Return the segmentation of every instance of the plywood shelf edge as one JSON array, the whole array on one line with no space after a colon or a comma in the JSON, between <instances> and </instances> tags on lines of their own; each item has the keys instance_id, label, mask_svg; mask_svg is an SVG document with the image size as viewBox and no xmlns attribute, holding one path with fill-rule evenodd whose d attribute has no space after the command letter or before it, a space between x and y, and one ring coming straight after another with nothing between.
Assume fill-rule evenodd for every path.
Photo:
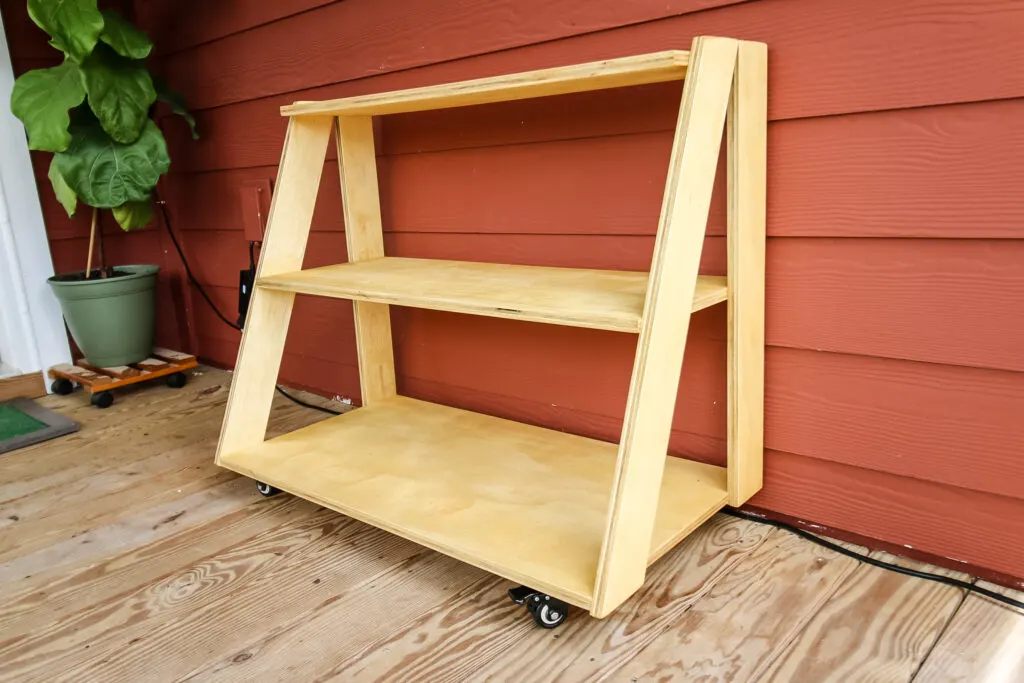
<instances>
[{"instance_id":1,"label":"plywood shelf edge","mask_svg":"<svg viewBox=\"0 0 1024 683\"><path fill-rule=\"evenodd\" d=\"M325 101L299 102L281 107L282 116L324 115L341 116L392 114L481 104L661 82L682 79L685 75L690 55L687 51L671 50L661 52L514 74Z\"/></svg>"}]
</instances>

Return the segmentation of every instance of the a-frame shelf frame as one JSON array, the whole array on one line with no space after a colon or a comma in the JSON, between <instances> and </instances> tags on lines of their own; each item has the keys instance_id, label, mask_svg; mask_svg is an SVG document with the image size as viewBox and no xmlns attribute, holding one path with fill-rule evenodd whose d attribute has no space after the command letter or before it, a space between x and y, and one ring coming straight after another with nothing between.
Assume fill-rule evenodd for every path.
<instances>
[{"instance_id":1,"label":"a-frame shelf frame","mask_svg":"<svg viewBox=\"0 0 1024 683\"><path fill-rule=\"evenodd\" d=\"M763 451L764 278L767 59L764 43L698 36L689 52L676 51L324 102L301 102L281 109L290 120L261 260L217 452L217 463L590 610L603 618L642 586L648 566L724 505L741 505L761 488ZM650 273L541 268L391 258L384 251L372 122L373 115L470 105L680 79L685 82ZM389 310L390 303L639 334L621 440L617 445L408 398L397 394ZM296 292L353 299L363 408L266 441L269 412ZM728 451L725 469L666 455L691 313L726 299L728 311ZM332 130L337 139L349 263L311 270L301 269L316 196ZM723 133L728 146L728 273L724 279L697 275Z\"/></svg>"}]
</instances>

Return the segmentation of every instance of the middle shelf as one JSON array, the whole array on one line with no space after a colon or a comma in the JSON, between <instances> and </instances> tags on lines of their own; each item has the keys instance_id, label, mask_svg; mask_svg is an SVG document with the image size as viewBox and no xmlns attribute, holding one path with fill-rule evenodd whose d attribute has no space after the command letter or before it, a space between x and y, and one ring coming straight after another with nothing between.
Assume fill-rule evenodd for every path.
<instances>
[{"instance_id":1,"label":"middle shelf","mask_svg":"<svg viewBox=\"0 0 1024 683\"><path fill-rule=\"evenodd\" d=\"M471 314L634 333L639 331L649 273L642 272L543 267L395 257L383 257L364 261L327 266L260 278L256 285L261 288ZM727 300L726 277L700 276L691 310L696 311Z\"/></svg>"}]
</instances>

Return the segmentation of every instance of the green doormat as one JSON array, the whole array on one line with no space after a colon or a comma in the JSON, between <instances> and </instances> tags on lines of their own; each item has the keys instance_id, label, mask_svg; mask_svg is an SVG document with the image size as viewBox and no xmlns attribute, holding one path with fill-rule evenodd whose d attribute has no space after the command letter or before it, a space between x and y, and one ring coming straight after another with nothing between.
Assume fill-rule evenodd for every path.
<instances>
[{"instance_id":1,"label":"green doormat","mask_svg":"<svg viewBox=\"0 0 1024 683\"><path fill-rule=\"evenodd\" d=\"M80 427L77 423L59 414L39 406L29 399L18 398L0 404L0 453L4 453L37 443L75 432Z\"/></svg>"}]
</instances>

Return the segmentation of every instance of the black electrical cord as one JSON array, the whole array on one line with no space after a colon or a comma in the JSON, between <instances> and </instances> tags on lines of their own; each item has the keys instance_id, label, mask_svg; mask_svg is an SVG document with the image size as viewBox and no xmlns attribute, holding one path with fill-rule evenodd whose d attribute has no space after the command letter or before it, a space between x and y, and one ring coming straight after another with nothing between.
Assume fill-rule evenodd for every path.
<instances>
[{"instance_id":1,"label":"black electrical cord","mask_svg":"<svg viewBox=\"0 0 1024 683\"><path fill-rule=\"evenodd\" d=\"M911 569L877 559L854 551L811 533L793 525L737 510L726 508L723 513L750 521L766 524L791 532L800 537L843 555L873 566L910 576L946 584L979 594L1012 607L1024 610L1024 602L974 584L943 575Z\"/></svg>"},{"instance_id":2,"label":"black electrical cord","mask_svg":"<svg viewBox=\"0 0 1024 683\"><path fill-rule=\"evenodd\" d=\"M220 320L237 331L241 331L241 327L224 316L192 273L182 248L176 236L171 227L171 223L164 202L154 190L155 200L160 209L164 224L182 263L189 280ZM324 407L305 402L289 394L279 385L274 385L277 392L298 405L323 412L332 415L338 415L343 414ZM250 260L252 260L254 244L250 243Z\"/></svg>"},{"instance_id":3,"label":"black electrical cord","mask_svg":"<svg viewBox=\"0 0 1024 683\"><path fill-rule=\"evenodd\" d=\"M275 385L276 391L291 401L301 406L323 412L332 415L341 415L342 413L334 411L328 408L305 402L288 393L279 385Z\"/></svg>"},{"instance_id":4,"label":"black electrical cord","mask_svg":"<svg viewBox=\"0 0 1024 683\"><path fill-rule=\"evenodd\" d=\"M164 224L186 272L188 278L217 316L227 325L238 331L242 331L240 326L232 322L221 313L215 304L193 274L187 260L175 234L172 229L168 214L164 203L154 191L156 203L160 208L163 218Z\"/></svg>"}]
</instances>

